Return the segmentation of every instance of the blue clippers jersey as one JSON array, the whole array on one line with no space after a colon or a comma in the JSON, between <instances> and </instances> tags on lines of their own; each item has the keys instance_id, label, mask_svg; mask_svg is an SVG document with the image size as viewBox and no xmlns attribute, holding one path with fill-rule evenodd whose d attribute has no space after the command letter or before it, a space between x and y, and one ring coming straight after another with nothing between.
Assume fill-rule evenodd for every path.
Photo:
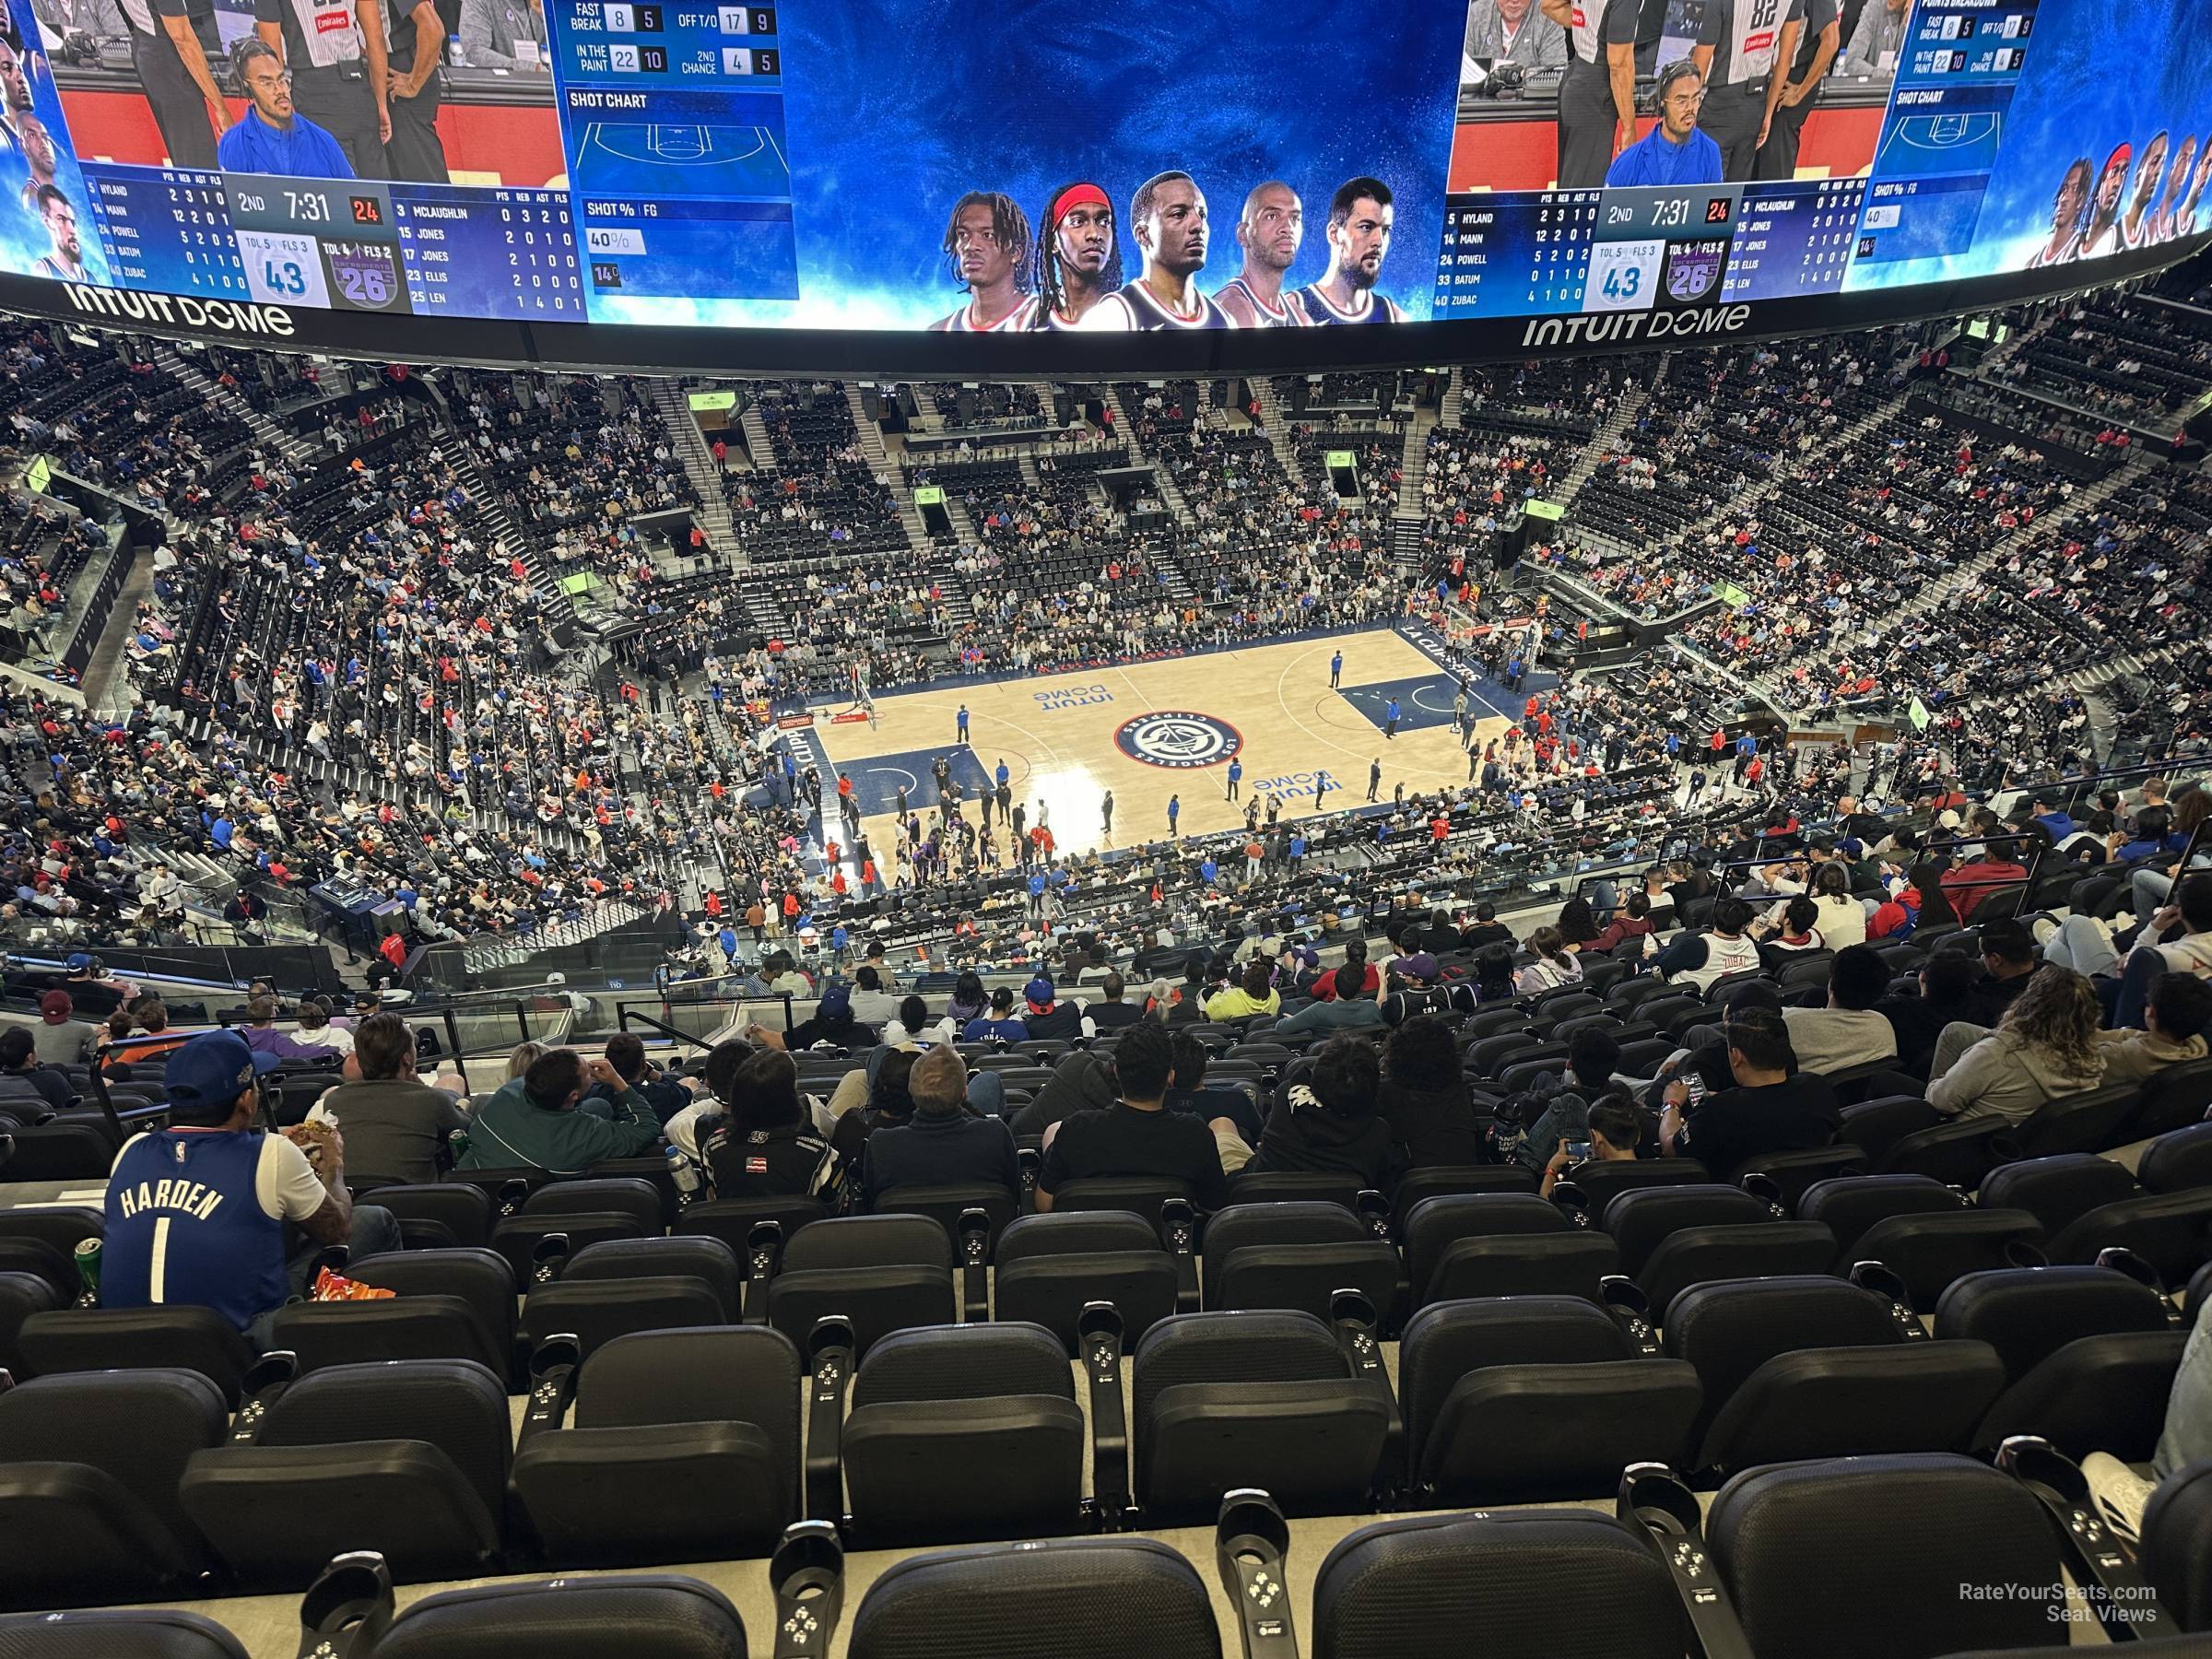
<instances>
[{"instance_id":1,"label":"blue clippers jersey","mask_svg":"<svg viewBox=\"0 0 2212 1659\"><path fill-rule=\"evenodd\" d=\"M137 1137L120 1153L106 1192L100 1290L101 1306L128 1308L168 1303L207 1305L242 1331L256 1316L281 1305L288 1292L282 1222L261 1208L254 1187L265 1138L258 1132L168 1130Z\"/></svg>"}]
</instances>

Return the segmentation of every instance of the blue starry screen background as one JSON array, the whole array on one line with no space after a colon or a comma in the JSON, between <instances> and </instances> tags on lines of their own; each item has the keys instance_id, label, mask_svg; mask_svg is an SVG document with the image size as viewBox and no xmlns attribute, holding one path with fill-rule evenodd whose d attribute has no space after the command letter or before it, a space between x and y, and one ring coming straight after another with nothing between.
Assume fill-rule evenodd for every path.
<instances>
[{"instance_id":1,"label":"blue starry screen background","mask_svg":"<svg viewBox=\"0 0 2212 1659\"><path fill-rule=\"evenodd\" d=\"M593 298L594 317L640 322L922 329L964 302L940 249L954 202L968 190L1005 191L1035 226L1050 192L1075 179L1095 180L1113 199L1125 277L1140 266L1125 226L1130 195L1144 179L1173 168L1191 172L1206 196L1212 237L1200 287L1211 293L1240 268L1232 227L1251 186L1279 176L1302 194L1307 232L1288 283L1315 281L1327 265L1327 198L1342 182L1367 173L1383 180L1395 194L1394 240L1380 286L1415 319L1430 315L1465 14L1458 0L1151 0L1088 6L1025 0L987 6L946 0L789 0L779 8L801 300L779 302Z\"/></svg>"}]
</instances>

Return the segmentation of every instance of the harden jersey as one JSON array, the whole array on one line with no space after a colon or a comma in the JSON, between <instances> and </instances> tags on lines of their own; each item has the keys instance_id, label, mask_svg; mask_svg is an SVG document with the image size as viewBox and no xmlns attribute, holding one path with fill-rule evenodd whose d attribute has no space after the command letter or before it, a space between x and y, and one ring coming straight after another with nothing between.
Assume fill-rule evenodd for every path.
<instances>
[{"instance_id":1,"label":"harden jersey","mask_svg":"<svg viewBox=\"0 0 2212 1659\"><path fill-rule=\"evenodd\" d=\"M1336 306L1316 283L1297 290L1297 297L1302 303L1306 321L1312 325L1357 324L1404 322L1404 313L1392 300L1371 290L1367 294L1365 306L1356 311L1346 311Z\"/></svg>"},{"instance_id":2,"label":"harden jersey","mask_svg":"<svg viewBox=\"0 0 2212 1659\"><path fill-rule=\"evenodd\" d=\"M1238 324L1210 298L1200 295L1198 312L1191 317L1179 316L1160 302L1140 278L1104 298L1086 314L1078 326L1087 330L1135 331L1234 328Z\"/></svg>"},{"instance_id":3,"label":"harden jersey","mask_svg":"<svg viewBox=\"0 0 2212 1659\"><path fill-rule=\"evenodd\" d=\"M1233 293L1249 310L1255 321L1240 326L1263 327L1305 326L1311 320L1304 314L1296 291L1281 295L1277 304L1272 307L1259 296L1242 276L1239 275L1229 282L1217 295L1217 299L1225 299Z\"/></svg>"},{"instance_id":4,"label":"harden jersey","mask_svg":"<svg viewBox=\"0 0 2212 1659\"><path fill-rule=\"evenodd\" d=\"M990 324L979 324L972 320L972 302L930 326L930 332L1018 332L1030 328L1038 303L1034 297L1026 297L1006 315Z\"/></svg>"}]
</instances>

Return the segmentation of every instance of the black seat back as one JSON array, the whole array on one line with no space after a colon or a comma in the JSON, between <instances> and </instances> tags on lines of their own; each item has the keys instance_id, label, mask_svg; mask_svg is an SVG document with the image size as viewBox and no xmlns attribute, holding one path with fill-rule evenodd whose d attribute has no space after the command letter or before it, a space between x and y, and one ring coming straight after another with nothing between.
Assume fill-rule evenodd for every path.
<instances>
[{"instance_id":1,"label":"black seat back","mask_svg":"<svg viewBox=\"0 0 2212 1659\"><path fill-rule=\"evenodd\" d=\"M1706 1528L1708 1545L1754 1653L1789 1653L1795 1659L1861 1659L1872 1652L1929 1655L2016 1646L2064 1645L2065 1627L2053 1624L2050 1602L2025 1596L1964 1597L1959 1584L2059 1585L2062 1563L2057 1534L2037 1500L2021 1482L1962 1456L1907 1454L1752 1469L1730 1481L1712 1503Z\"/></svg>"},{"instance_id":2,"label":"black seat back","mask_svg":"<svg viewBox=\"0 0 2212 1659\"><path fill-rule=\"evenodd\" d=\"M132 1309L64 1310L32 1315L24 1322L18 1341L36 1375L125 1368L159 1367L193 1371L209 1378L232 1409L237 1406L241 1380L256 1356L240 1331L210 1308L179 1303Z\"/></svg>"},{"instance_id":3,"label":"black seat back","mask_svg":"<svg viewBox=\"0 0 2212 1659\"><path fill-rule=\"evenodd\" d=\"M2008 1207L2030 1211L2053 1236L2099 1206L2137 1195L2139 1189L2123 1164L2088 1152L2071 1152L2026 1159L1990 1170L1980 1183L1976 1199L1983 1207Z\"/></svg>"},{"instance_id":4,"label":"black seat back","mask_svg":"<svg viewBox=\"0 0 2212 1659\"><path fill-rule=\"evenodd\" d=\"M1006 1229L998 1241L994 1288L997 1319L1034 1323L1051 1330L1072 1358L1077 1351L1077 1324L1085 1303L1095 1300L1112 1301L1124 1320L1125 1347L1133 1347L1151 1325L1177 1311L1178 1278L1175 1261L1161 1245L1156 1226L1133 1213L1107 1211L1055 1212L1020 1218Z\"/></svg>"},{"instance_id":5,"label":"black seat back","mask_svg":"<svg viewBox=\"0 0 2212 1659\"><path fill-rule=\"evenodd\" d=\"M1559 1607L1572 1605L1577 1624L1604 1633L1603 1643L1585 1650L1613 1659L1674 1659L1695 1647L1667 1570L1646 1546L1608 1517L1572 1510L1394 1518L1356 1530L1333 1547L1318 1570L1312 1605L1313 1659L1460 1659L1473 1652L1490 1659L1556 1659L1562 1652Z\"/></svg>"},{"instance_id":6,"label":"black seat back","mask_svg":"<svg viewBox=\"0 0 2212 1659\"><path fill-rule=\"evenodd\" d=\"M1028 1659L1036 1653L1036 1619L1050 1618L1057 1659L1119 1659L1133 1653L1150 1659L1220 1659L1220 1632L1206 1585L1182 1553L1145 1537L1052 1540L1008 1548L984 1548L924 1553L895 1561L876 1579L852 1617L848 1659L910 1659L922 1653L959 1653L962 1659Z\"/></svg>"},{"instance_id":7,"label":"black seat back","mask_svg":"<svg viewBox=\"0 0 2212 1659\"><path fill-rule=\"evenodd\" d=\"M1935 1333L1938 1337L1986 1342L2002 1357L2008 1376L2016 1382L2060 1348L2080 1337L2134 1331L2165 1332L2169 1327L2168 1304L2156 1291L2120 1272L2096 1266L2057 1265L2041 1268L2003 1268L1968 1274L1952 1282L1935 1307Z\"/></svg>"},{"instance_id":8,"label":"black seat back","mask_svg":"<svg viewBox=\"0 0 2212 1659\"><path fill-rule=\"evenodd\" d=\"M666 1277L690 1277L707 1285L721 1303L724 1321L736 1322L741 1312L743 1277L738 1257L720 1238L701 1237L660 1237L608 1241L592 1244L571 1257L564 1270L561 1282Z\"/></svg>"},{"instance_id":9,"label":"black seat back","mask_svg":"<svg viewBox=\"0 0 2212 1659\"><path fill-rule=\"evenodd\" d=\"M406 1609L374 1646L375 1659L446 1659L461 1653L498 1656L530 1654L538 1659L594 1659L615 1651L651 1654L656 1659L739 1659L747 1652L743 1623L724 1594L695 1579L674 1575L568 1577L543 1583L505 1582L432 1594Z\"/></svg>"}]
</instances>

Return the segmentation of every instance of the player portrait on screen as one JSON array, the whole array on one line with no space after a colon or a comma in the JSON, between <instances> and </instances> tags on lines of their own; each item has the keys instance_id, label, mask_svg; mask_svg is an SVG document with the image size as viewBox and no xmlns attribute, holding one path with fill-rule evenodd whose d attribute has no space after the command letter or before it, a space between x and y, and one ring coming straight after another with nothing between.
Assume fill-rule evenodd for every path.
<instances>
[{"instance_id":1,"label":"player portrait on screen","mask_svg":"<svg viewBox=\"0 0 2212 1659\"><path fill-rule=\"evenodd\" d=\"M2133 191L2118 226L2121 246L2129 249L2144 247L2152 241L2150 227L2151 209L2157 200L2164 178L2171 143L2170 134L2161 130L2147 143Z\"/></svg>"},{"instance_id":2,"label":"player portrait on screen","mask_svg":"<svg viewBox=\"0 0 2212 1659\"><path fill-rule=\"evenodd\" d=\"M2175 234L2174 225L2179 210L2179 202L2189 182L2192 168L2196 159L2199 141L2194 134L2184 135L2175 150L2163 200L2151 214L2147 228L2147 239L2153 241L2171 241Z\"/></svg>"},{"instance_id":3,"label":"player portrait on screen","mask_svg":"<svg viewBox=\"0 0 2212 1659\"><path fill-rule=\"evenodd\" d=\"M1084 329L1119 332L1236 327L1236 324L1220 305L1201 291L1195 279L1206 262L1208 233L1206 200L1190 173L1170 170L1145 181L1133 195L1128 222L1144 262L1139 276L1100 301L1081 320Z\"/></svg>"},{"instance_id":4,"label":"player portrait on screen","mask_svg":"<svg viewBox=\"0 0 2212 1659\"><path fill-rule=\"evenodd\" d=\"M2120 251L2118 221L2133 161L2133 146L2123 142L2108 157L2100 171L2088 224L2083 229L2077 258L2095 258Z\"/></svg>"},{"instance_id":5,"label":"player portrait on screen","mask_svg":"<svg viewBox=\"0 0 2212 1659\"><path fill-rule=\"evenodd\" d=\"M929 326L932 332L1014 332L1029 326L1034 301L1029 294L1032 234L1026 214L1003 192L971 192L959 198L941 243L953 278L970 296L967 304Z\"/></svg>"},{"instance_id":6,"label":"player portrait on screen","mask_svg":"<svg viewBox=\"0 0 2212 1659\"><path fill-rule=\"evenodd\" d=\"M2042 268L2076 259L2086 223L2089 201L2091 164L2087 156L2076 158L2064 173L2054 197L2049 239L2028 258L2027 268Z\"/></svg>"},{"instance_id":7,"label":"player portrait on screen","mask_svg":"<svg viewBox=\"0 0 2212 1659\"><path fill-rule=\"evenodd\" d=\"M79 281L88 278L76 208L63 191L50 183L38 192L38 210L51 241L50 252L34 264L33 274L54 278Z\"/></svg>"},{"instance_id":8,"label":"player portrait on screen","mask_svg":"<svg viewBox=\"0 0 2212 1659\"><path fill-rule=\"evenodd\" d=\"M1240 327L1302 326L1311 322L1296 291L1283 292L1284 276L1295 263L1303 240L1303 208L1298 194L1285 182L1270 181L1254 187L1247 195L1236 229L1236 240L1244 255L1241 272L1213 296L1216 301Z\"/></svg>"},{"instance_id":9,"label":"player portrait on screen","mask_svg":"<svg viewBox=\"0 0 2212 1659\"><path fill-rule=\"evenodd\" d=\"M2208 135L2201 149L2188 190L2175 216L2171 235L2178 237L2187 237L2210 227L2200 218L2199 204L2206 192L2208 181L2212 181L2212 135Z\"/></svg>"},{"instance_id":10,"label":"player portrait on screen","mask_svg":"<svg viewBox=\"0 0 2212 1659\"><path fill-rule=\"evenodd\" d=\"M1063 185L1050 199L1041 221L1035 253L1033 329L1071 330L1105 296L1123 285L1124 277L1112 200L1101 186L1085 180Z\"/></svg>"},{"instance_id":11,"label":"player portrait on screen","mask_svg":"<svg viewBox=\"0 0 2212 1659\"><path fill-rule=\"evenodd\" d=\"M1402 322L1405 314L1395 303L1375 290L1390 244L1394 214L1393 193L1381 180L1362 175L1341 185L1332 198L1326 234L1330 249L1330 264L1322 279L1299 290L1309 324L1324 325Z\"/></svg>"},{"instance_id":12,"label":"player portrait on screen","mask_svg":"<svg viewBox=\"0 0 2212 1659\"><path fill-rule=\"evenodd\" d=\"M37 114L26 114L21 119L19 133L29 175L21 189L20 201L25 208L35 213L37 194L40 188L56 183L58 155L50 132Z\"/></svg>"}]
</instances>

